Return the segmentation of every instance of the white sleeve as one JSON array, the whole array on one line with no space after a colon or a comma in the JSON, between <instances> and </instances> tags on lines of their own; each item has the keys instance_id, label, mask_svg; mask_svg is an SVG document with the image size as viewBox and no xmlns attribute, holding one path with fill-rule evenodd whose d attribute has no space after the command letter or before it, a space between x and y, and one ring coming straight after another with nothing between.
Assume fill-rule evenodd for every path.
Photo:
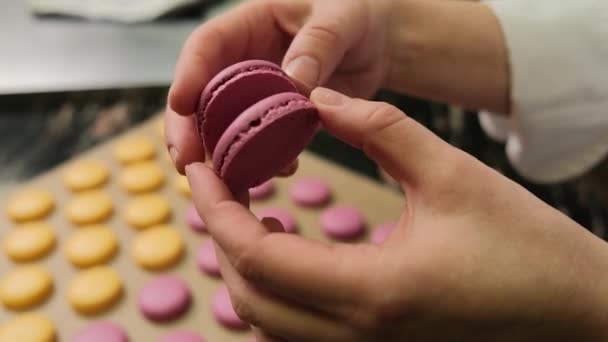
<instances>
[{"instance_id":1,"label":"white sleeve","mask_svg":"<svg viewBox=\"0 0 608 342\"><path fill-rule=\"evenodd\" d=\"M495 0L485 2L493 11L502 27L509 53L511 74L511 92L512 114L507 118L485 112L480 113L480 123L489 136L506 142L506 153L514 168L523 176L535 182L546 183L562 181L583 174L608 155L608 0Z\"/></svg>"}]
</instances>

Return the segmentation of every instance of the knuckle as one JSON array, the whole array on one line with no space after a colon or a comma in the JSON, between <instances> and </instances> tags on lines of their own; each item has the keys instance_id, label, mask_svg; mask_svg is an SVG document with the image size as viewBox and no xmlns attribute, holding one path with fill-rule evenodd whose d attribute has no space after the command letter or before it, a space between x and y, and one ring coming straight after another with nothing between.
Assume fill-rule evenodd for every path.
<instances>
[{"instance_id":1,"label":"knuckle","mask_svg":"<svg viewBox=\"0 0 608 342\"><path fill-rule=\"evenodd\" d=\"M371 139L383 134L384 132L393 128L396 126L405 124L410 118L397 108L395 106L382 102L374 103L374 105L365 117L362 126L364 130L364 137ZM406 127L399 128L405 132Z\"/></svg>"},{"instance_id":2,"label":"knuckle","mask_svg":"<svg viewBox=\"0 0 608 342\"><path fill-rule=\"evenodd\" d=\"M407 306L402 299L402 294L395 295L390 291L384 291L380 294L377 293L373 296L368 296L365 304L361 306L359 310L355 311L356 314L351 322L355 326L364 333L375 335L380 331L387 327L397 324L403 320L404 310Z\"/></svg>"},{"instance_id":3,"label":"knuckle","mask_svg":"<svg viewBox=\"0 0 608 342\"><path fill-rule=\"evenodd\" d=\"M210 213L214 215L219 219L225 218L228 219L230 218L230 214L240 210L241 206L238 202L231 200L222 200L215 203L213 210L210 210Z\"/></svg>"},{"instance_id":4,"label":"knuckle","mask_svg":"<svg viewBox=\"0 0 608 342\"><path fill-rule=\"evenodd\" d=\"M449 164L452 171L449 177L453 181L455 177L459 177L462 175L471 175L472 167L476 164L471 163L472 159L462 151L455 148L449 147L452 151L447 158L448 158Z\"/></svg>"},{"instance_id":5,"label":"knuckle","mask_svg":"<svg viewBox=\"0 0 608 342\"><path fill-rule=\"evenodd\" d=\"M411 315L415 304L415 287L410 286L410 281L417 285L418 280L414 279L410 279L407 283L402 280L402 274L398 275L385 272L379 272L375 276L370 278L366 281L360 281L361 289L358 295L358 301L356 307L352 310L352 314L348 319L349 323L364 335L376 336L381 335L387 328L398 326ZM417 276L416 275L408 271L408 278ZM395 284L399 286L386 287L386 283Z\"/></svg>"},{"instance_id":6,"label":"knuckle","mask_svg":"<svg viewBox=\"0 0 608 342\"><path fill-rule=\"evenodd\" d=\"M257 266L257 255L259 254L254 252L252 247L251 247L239 255L236 259L234 263L235 270L244 278L248 280L256 283L262 281L262 273Z\"/></svg>"},{"instance_id":7,"label":"knuckle","mask_svg":"<svg viewBox=\"0 0 608 342\"><path fill-rule=\"evenodd\" d=\"M238 255L233 264L236 271L245 279L255 284L260 284L262 285L266 283L268 270L266 264L268 253L268 251L278 244L274 240L282 235L280 234L269 234L247 247L243 252ZM276 218L274 220L282 232L283 228L280 222Z\"/></svg>"},{"instance_id":8,"label":"knuckle","mask_svg":"<svg viewBox=\"0 0 608 342\"><path fill-rule=\"evenodd\" d=\"M443 189L454 192L454 195L460 196L460 194L456 194L454 191L457 186L462 183L461 175L470 175L475 174L471 168L475 163L471 163L471 158L462 151L450 146L446 146L450 151L444 154L444 164L448 166L448 167L436 169L436 174L434 178L435 189L439 190ZM458 201L454 202L458 204Z\"/></svg>"},{"instance_id":9,"label":"knuckle","mask_svg":"<svg viewBox=\"0 0 608 342\"><path fill-rule=\"evenodd\" d=\"M454 151L443 158L445 167L443 168L436 168L433 178L433 182L430 186L428 194L424 196L428 201L432 201L436 210L439 210L445 214L460 214L471 209L471 198L486 198L486 201L474 205L479 209L479 205L491 205L491 198L487 194L487 187L482 185L487 183L485 180L485 173L479 173L478 163L474 158L461 151L454 148ZM468 175L477 181L473 182L462 179L463 175ZM462 195L463 191L470 195L467 197Z\"/></svg>"},{"instance_id":10,"label":"knuckle","mask_svg":"<svg viewBox=\"0 0 608 342\"><path fill-rule=\"evenodd\" d=\"M407 118L407 116L396 107L387 103L379 102L375 104L373 109L371 110L366 118L366 127L375 132L380 132L398 123Z\"/></svg>"},{"instance_id":11,"label":"knuckle","mask_svg":"<svg viewBox=\"0 0 608 342\"><path fill-rule=\"evenodd\" d=\"M187 38L184 45L185 48L193 47L197 47L208 38L223 34L220 26L214 23L219 20L215 17L210 23L205 25L201 24L193 31L190 34ZM205 50L196 48L193 52L200 57L202 52Z\"/></svg>"},{"instance_id":12,"label":"knuckle","mask_svg":"<svg viewBox=\"0 0 608 342\"><path fill-rule=\"evenodd\" d=\"M306 31L307 36L312 39L322 44L326 47L334 47L339 46L340 42L342 42L342 38L337 28L334 24L317 25L310 25Z\"/></svg>"},{"instance_id":13,"label":"knuckle","mask_svg":"<svg viewBox=\"0 0 608 342\"><path fill-rule=\"evenodd\" d=\"M384 295L375 297L377 298L371 302L371 311L375 317L373 321L376 325L379 324L384 324L398 320L402 318L404 307L403 301L400 297L396 296L390 291L387 291Z\"/></svg>"},{"instance_id":14,"label":"knuckle","mask_svg":"<svg viewBox=\"0 0 608 342\"><path fill-rule=\"evenodd\" d=\"M353 326L359 331L366 333L369 333L373 335L374 331L379 329L380 324L380 320L376 317L375 313L365 307L354 310L348 320L349 325Z\"/></svg>"},{"instance_id":15,"label":"knuckle","mask_svg":"<svg viewBox=\"0 0 608 342\"><path fill-rule=\"evenodd\" d=\"M380 279L384 277L376 276L364 278L360 278L358 282L356 294L354 294L356 298L352 301L353 306L349 312L347 319L348 323L359 331L365 333L372 333L380 329L383 323L382 318L378 315L377 304L377 297L383 295L384 291L379 292L378 284L381 283Z\"/></svg>"},{"instance_id":16,"label":"knuckle","mask_svg":"<svg viewBox=\"0 0 608 342\"><path fill-rule=\"evenodd\" d=\"M253 307L247 299L244 293L236 293L232 298L232 303L233 309L236 314L240 319L253 325L258 325L257 316L254 311Z\"/></svg>"}]
</instances>

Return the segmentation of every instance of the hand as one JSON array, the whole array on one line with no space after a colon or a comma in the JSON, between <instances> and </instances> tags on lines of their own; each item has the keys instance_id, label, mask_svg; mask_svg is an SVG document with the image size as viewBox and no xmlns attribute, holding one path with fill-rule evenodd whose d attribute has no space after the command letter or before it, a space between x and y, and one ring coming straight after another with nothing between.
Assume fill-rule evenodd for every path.
<instances>
[{"instance_id":1,"label":"hand","mask_svg":"<svg viewBox=\"0 0 608 342\"><path fill-rule=\"evenodd\" d=\"M236 62L252 58L269 60L282 65L284 69L306 94L316 86L325 84L351 95L368 97L375 93L388 73L388 47L386 31L390 0L362 0L345 2L341 0L263 0L247 2L228 12L209 21L193 32L184 45L176 68L174 81L169 92L167 109L165 117L167 146L178 171L183 172L184 166L192 162L204 160L204 149L194 127L193 113L201 92L208 81L222 69Z\"/></svg>"},{"instance_id":2,"label":"hand","mask_svg":"<svg viewBox=\"0 0 608 342\"><path fill-rule=\"evenodd\" d=\"M401 184L406 194L403 213L397 228L382 245L329 243L314 241L296 235L277 232L277 221L269 220L260 223L253 214L235 200L217 176L200 162L189 165L186 170L196 206L215 241L223 277L229 289L236 312L245 320L274 336L290 341L436 341L594 340L605 334L608 317L608 253L605 243L519 186L465 153L452 147L392 106L350 98L319 87L311 95L329 132L363 150Z\"/></svg>"}]
</instances>

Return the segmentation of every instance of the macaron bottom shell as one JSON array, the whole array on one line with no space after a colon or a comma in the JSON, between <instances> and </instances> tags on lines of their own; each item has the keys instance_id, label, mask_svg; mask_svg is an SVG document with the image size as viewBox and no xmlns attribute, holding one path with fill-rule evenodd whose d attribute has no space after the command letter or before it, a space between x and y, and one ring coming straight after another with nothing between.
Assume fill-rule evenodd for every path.
<instances>
[{"instance_id":1,"label":"macaron bottom shell","mask_svg":"<svg viewBox=\"0 0 608 342\"><path fill-rule=\"evenodd\" d=\"M282 169L292 163L311 141L315 134L319 124L318 111L308 99L297 93L281 93L269 97L250 107L235 120L224 133L217 145L213 154L213 164L216 171L234 193L238 193L259 185L275 176Z\"/></svg>"},{"instance_id":2,"label":"macaron bottom shell","mask_svg":"<svg viewBox=\"0 0 608 342\"><path fill-rule=\"evenodd\" d=\"M235 64L218 73L208 84L201 96L200 104L196 116L201 136L208 152L212 154L223 133L237 117L241 115L245 110L259 101L274 94L285 92L298 92L296 87L278 65L263 60L251 60Z\"/></svg>"}]
</instances>

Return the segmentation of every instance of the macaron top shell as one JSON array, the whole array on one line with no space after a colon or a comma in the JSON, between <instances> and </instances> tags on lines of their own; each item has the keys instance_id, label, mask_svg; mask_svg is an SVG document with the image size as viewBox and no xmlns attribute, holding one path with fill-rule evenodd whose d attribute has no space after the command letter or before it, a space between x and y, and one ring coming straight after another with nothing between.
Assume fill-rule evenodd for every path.
<instances>
[{"instance_id":1,"label":"macaron top shell","mask_svg":"<svg viewBox=\"0 0 608 342\"><path fill-rule=\"evenodd\" d=\"M257 102L271 95L284 92L297 92L297 88L277 65L266 61L258 60L250 60L230 66L219 73L208 83L203 92L200 99L196 117L197 121L197 127L205 145L207 152L212 155L220 138L223 133L233 121L237 117L246 109Z\"/></svg>"},{"instance_id":2,"label":"macaron top shell","mask_svg":"<svg viewBox=\"0 0 608 342\"><path fill-rule=\"evenodd\" d=\"M262 100L247 109L235 119L221 137L212 156L214 168L230 189L235 192L243 191L256 186L270 179L296 159L313 138L319 124L318 112L314 105L305 97L297 93L290 92L273 95Z\"/></svg>"}]
</instances>

